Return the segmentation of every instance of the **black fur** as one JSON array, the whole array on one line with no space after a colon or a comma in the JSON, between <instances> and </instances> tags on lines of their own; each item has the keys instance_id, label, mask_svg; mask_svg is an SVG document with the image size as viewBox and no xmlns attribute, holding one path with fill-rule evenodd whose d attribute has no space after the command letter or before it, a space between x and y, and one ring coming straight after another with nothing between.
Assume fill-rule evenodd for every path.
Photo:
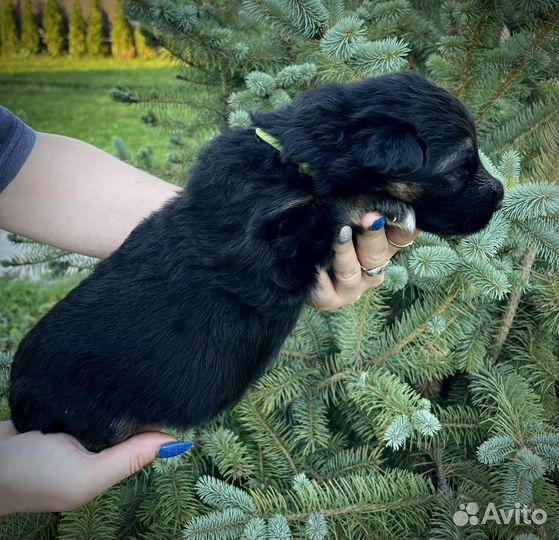
<instances>
[{"instance_id":1,"label":"black fur","mask_svg":"<svg viewBox=\"0 0 559 540\"><path fill-rule=\"evenodd\" d=\"M253 128L228 129L201 152L184 191L138 226L120 248L53 309L24 338L15 356L11 377L10 400L13 421L17 430L65 431L75 436L88 448L96 451L125 439L144 425L167 425L185 428L202 424L237 401L274 358L313 291L317 267L329 267L333 243L341 227L350 222L357 231L359 212L376 208L402 221L409 211L404 202L414 207L418 228L438 234L468 234L485 227L503 197L503 187L484 170L479 161L473 120L459 100L414 74L403 72L350 85L330 84L311 90L278 111L255 114L253 122L278 138L285 148L281 154L256 136ZM300 174L298 164L308 162L314 175Z\"/></svg>"}]
</instances>

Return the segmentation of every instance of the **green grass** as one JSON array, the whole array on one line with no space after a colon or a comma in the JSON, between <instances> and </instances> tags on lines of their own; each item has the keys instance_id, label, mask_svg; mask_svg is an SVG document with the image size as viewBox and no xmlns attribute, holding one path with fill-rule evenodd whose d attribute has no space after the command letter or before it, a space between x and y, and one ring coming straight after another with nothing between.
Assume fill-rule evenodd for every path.
<instances>
[{"instance_id":1,"label":"green grass","mask_svg":"<svg viewBox=\"0 0 559 540\"><path fill-rule=\"evenodd\" d=\"M21 280L11 276L0 276L0 417L0 421L9 419L10 415L6 398L7 394L9 370L5 361L10 359L24 335L53 307L55 303L67 295L69 291L77 285L83 276L74 275L52 280L31 281L27 279Z\"/></svg>"},{"instance_id":2,"label":"green grass","mask_svg":"<svg viewBox=\"0 0 559 540\"><path fill-rule=\"evenodd\" d=\"M0 104L8 108L21 117L36 130L65 135L88 142L113 154L112 137L119 136L134 155L140 147L148 145L153 147L157 161L162 162L166 156L168 135L150 128L139 122L143 111L139 108L113 102L110 97L110 90L117 85L136 87L148 86L169 87L181 84L175 80L175 70L169 60L146 61L136 60L124 62L108 58L73 60L69 58L51 58L43 56L24 59L1 59L0 64Z\"/></svg>"},{"instance_id":3,"label":"green grass","mask_svg":"<svg viewBox=\"0 0 559 540\"><path fill-rule=\"evenodd\" d=\"M20 280L8 275L0 277L0 289L2 293L0 300L0 351L15 350L20 340L53 305L75 287L84 276L77 274L51 280L33 281L26 279Z\"/></svg>"},{"instance_id":4,"label":"green grass","mask_svg":"<svg viewBox=\"0 0 559 540\"><path fill-rule=\"evenodd\" d=\"M151 129L140 122L142 109L111 101L110 90L117 84L135 87L156 85L160 87L177 85L175 70L169 61L138 61L122 62L105 58L74 61L69 58L54 59L43 56L25 59L12 59L0 58L0 103L20 116L35 130L61 134L88 142L113 154L112 136L121 137L133 155L141 146L153 146L156 161L162 162L166 159L168 134ZM68 277L61 280L33 281L21 279L16 275L0 276L0 350L14 350L23 336L51 306L77 284L81 276Z\"/></svg>"}]
</instances>

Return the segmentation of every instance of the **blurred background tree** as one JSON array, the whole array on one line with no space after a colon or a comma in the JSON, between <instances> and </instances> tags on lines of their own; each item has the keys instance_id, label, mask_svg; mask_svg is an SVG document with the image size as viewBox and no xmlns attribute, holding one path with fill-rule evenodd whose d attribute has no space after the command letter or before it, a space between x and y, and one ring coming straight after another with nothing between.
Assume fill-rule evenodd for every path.
<instances>
[{"instance_id":1,"label":"blurred background tree","mask_svg":"<svg viewBox=\"0 0 559 540\"><path fill-rule=\"evenodd\" d=\"M47 52L52 56L58 56L63 52L65 43L64 34L64 22L62 14L58 5L57 0L46 0L43 13L43 27L45 34L43 40L47 48Z\"/></svg>"},{"instance_id":2,"label":"blurred background tree","mask_svg":"<svg viewBox=\"0 0 559 540\"><path fill-rule=\"evenodd\" d=\"M114 8L114 16L111 29L111 52L114 57L122 59L132 59L135 55L135 51L133 35L133 31L131 26L126 17L120 0L116 0Z\"/></svg>"},{"instance_id":3,"label":"blurred background tree","mask_svg":"<svg viewBox=\"0 0 559 540\"><path fill-rule=\"evenodd\" d=\"M40 37L38 27L31 0L24 0L21 11L21 45L25 52L30 55L37 54L40 49Z\"/></svg>"},{"instance_id":4,"label":"blurred background tree","mask_svg":"<svg viewBox=\"0 0 559 540\"><path fill-rule=\"evenodd\" d=\"M18 34L15 11L11 0L2 0L0 6L0 53L7 56L13 55L17 52L19 44Z\"/></svg>"},{"instance_id":5,"label":"blurred background tree","mask_svg":"<svg viewBox=\"0 0 559 540\"><path fill-rule=\"evenodd\" d=\"M101 8L99 0L92 0L90 4L90 10L87 28L87 32L86 41L87 51L90 56L99 56L104 53L103 40L103 22Z\"/></svg>"},{"instance_id":6,"label":"blurred background tree","mask_svg":"<svg viewBox=\"0 0 559 540\"><path fill-rule=\"evenodd\" d=\"M146 38L140 26L137 26L134 31L134 41L136 48L137 55L141 58L145 60L151 60L156 57L156 53L155 49L149 46L146 41Z\"/></svg>"},{"instance_id":7,"label":"blurred background tree","mask_svg":"<svg viewBox=\"0 0 559 540\"><path fill-rule=\"evenodd\" d=\"M486 230L464 239L444 240L423 232L412 249L399 254L382 287L365 295L357 304L327 315L306 308L275 364L241 403L205 428L175 435L195 443L191 454L155 465L78 510L59 515L15 516L0 523L1 535L21 538L40 534L65 538L204 538L474 539L532 540L556 538L559 530L559 404L557 397L559 374L559 86L559 4L556 0L490 1L387 1L297 0L195 1L127 0L128 17L145 25L149 43L166 49L178 60L179 89L116 87L112 97L142 109L144 123L170 133L170 155L163 169L152 161L148 151L132 159L121 141L115 142L120 156L179 183L187 182L188 168L203 142L228 126L250 129L250 112L281 106L306 89L328 81L349 82L394 71L413 69L455 94L468 106L477 122L482 162L506 187L506 203ZM546 510L546 522L459 523L452 516L473 501L483 510L490 502L507 513L527 507ZM0 363L7 374L9 358Z\"/></svg>"},{"instance_id":8,"label":"blurred background tree","mask_svg":"<svg viewBox=\"0 0 559 540\"><path fill-rule=\"evenodd\" d=\"M86 52L86 27L84 22L80 0L73 0L72 2L69 21L69 52L72 57L77 58L83 56Z\"/></svg>"}]
</instances>

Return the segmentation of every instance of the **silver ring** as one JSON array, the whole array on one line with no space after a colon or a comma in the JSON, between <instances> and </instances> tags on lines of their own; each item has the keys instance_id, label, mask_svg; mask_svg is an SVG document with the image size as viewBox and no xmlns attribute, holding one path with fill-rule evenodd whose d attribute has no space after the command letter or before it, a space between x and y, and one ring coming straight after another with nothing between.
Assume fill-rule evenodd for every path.
<instances>
[{"instance_id":1,"label":"silver ring","mask_svg":"<svg viewBox=\"0 0 559 540\"><path fill-rule=\"evenodd\" d=\"M391 263L391 260L389 259L382 265L381 266L369 269L365 268L366 267L361 266L362 271L368 276L371 277L375 277L383 274Z\"/></svg>"},{"instance_id":2,"label":"silver ring","mask_svg":"<svg viewBox=\"0 0 559 540\"><path fill-rule=\"evenodd\" d=\"M397 248L402 249L409 247L414 244L414 240L411 241L405 244L400 245L395 243L387 236L386 237L388 243Z\"/></svg>"}]
</instances>

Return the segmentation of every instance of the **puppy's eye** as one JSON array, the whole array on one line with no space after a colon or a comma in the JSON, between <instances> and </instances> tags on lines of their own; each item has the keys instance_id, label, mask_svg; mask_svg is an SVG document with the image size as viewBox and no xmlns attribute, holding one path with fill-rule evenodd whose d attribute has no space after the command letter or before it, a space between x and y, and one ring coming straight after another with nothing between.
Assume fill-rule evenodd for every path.
<instances>
[{"instance_id":1,"label":"puppy's eye","mask_svg":"<svg viewBox=\"0 0 559 540\"><path fill-rule=\"evenodd\" d=\"M466 184L474 177L475 171L475 166L466 165L468 166L463 167L459 169L456 175L456 181L460 186L464 186Z\"/></svg>"},{"instance_id":2,"label":"puppy's eye","mask_svg":"<svg viewBox=\"0 0 559 540\"><path fill-rule=\"evenodd\" d=\"M444 182L441 182L441 187L444 192L449 195L453 195L461 191L466 188L470 176L466 169L461 169L451 174L447 174L444 179Z\"/></svg>"}]
</instances>

